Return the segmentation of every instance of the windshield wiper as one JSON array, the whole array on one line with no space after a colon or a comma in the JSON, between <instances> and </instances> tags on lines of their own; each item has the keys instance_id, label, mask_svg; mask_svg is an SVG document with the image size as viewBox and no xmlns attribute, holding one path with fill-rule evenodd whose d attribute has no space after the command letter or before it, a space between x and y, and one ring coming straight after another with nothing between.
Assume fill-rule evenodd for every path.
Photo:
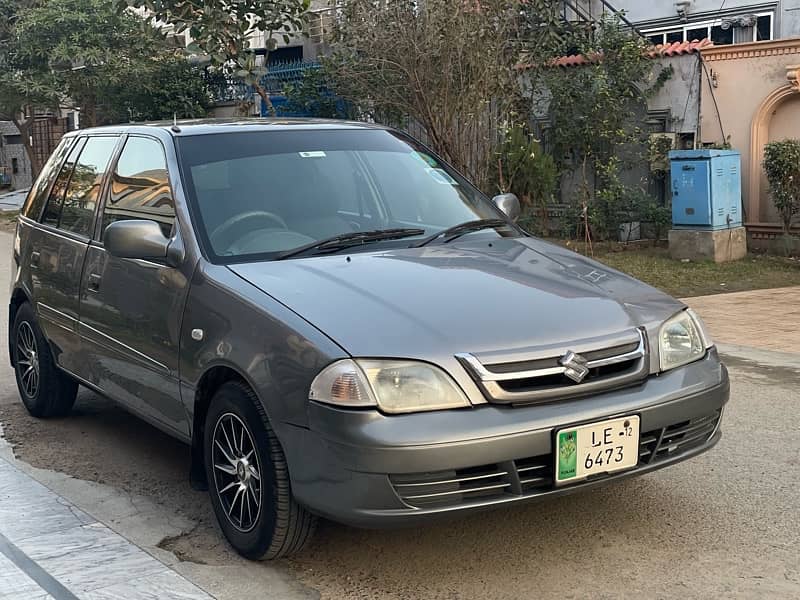
<instances>
[{"instance_id":1,"label":"windshield wiper","mask_svg":"<svg viewBox=\"0 0 800 600\"><path fill-rule=\"evenodd\" d=\"M422 247L442 237L444 244L465 234L485 229L501 227L511 227L507 221L500 219L481 219L463 223L443 230L429 236L414 245L414 247Z\"/></svg>"},{"instance_id":2,"label":"windshield wiper","mask_svg":"<svg viewBox=\"0 0 800 600\"><path fill-rule=\"evenodd\" d=\"M400 239L424 234L426 230L418 228L397 228L377 230L352 232L338 235L322 240L317 241L284 252L276 256L274 260L281 260L312 252L335 251L377 241Z\"/></svg>"}]
</instances>

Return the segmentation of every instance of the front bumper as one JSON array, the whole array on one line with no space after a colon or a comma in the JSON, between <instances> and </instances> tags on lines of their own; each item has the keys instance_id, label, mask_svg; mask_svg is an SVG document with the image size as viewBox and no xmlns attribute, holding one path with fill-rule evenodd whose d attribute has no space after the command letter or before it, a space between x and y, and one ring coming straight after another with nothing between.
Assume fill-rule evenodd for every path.
<instances>
[{"instance_id":1,"label":"front bumper","mask_svg":"<svg viewBox=\"0 0 800 600\"><path fill-rule=\"evenodd\" d=\"M729 397L728 373L713 348L703 360L649 379L640 385L587 398L527 407L487 405L469 409L386 416L373 411L348 411L312 402L309 409L309 429L288 426L281 434L296 498L313 511L327 518L357 526L376 527L409 525L447 515L576 491L612 480L642 474L684 460L708 450L719 441L722 410ZM553 482L553 431L574 423L597 421L632 414L640 415L640 461L635 468L556 489Z\"/></svg>"}]
</instances>

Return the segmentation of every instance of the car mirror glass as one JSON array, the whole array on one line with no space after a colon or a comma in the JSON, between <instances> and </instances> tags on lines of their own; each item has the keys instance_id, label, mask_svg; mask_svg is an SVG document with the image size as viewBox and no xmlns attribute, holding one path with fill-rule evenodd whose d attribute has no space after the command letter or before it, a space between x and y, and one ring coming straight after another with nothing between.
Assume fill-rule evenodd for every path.
<instances>
[{"instance_id":1,"label":"car mirror glass","mask_svg":"<svg viewBox=\"0 0 800 600\"><path fill-rule=\"evenodd\" d=\"M502 212L513 222L517 221L521 212L520 202L516 195L512 193L505 193L496 196L493 198L493 202L501 212Z\"/></svg>"},{"instance_id":2,"label":"car mirror glass","mask_svg":"<svg viewBox=\"0 0 800 600\"><path fill-rule=\"evenodd\" d=\"M121 258L162 260L167 260L170 240L164 236L160 226L157 222L150 220L123 220L109 224L104 233L103 240L105 248L111 255Z\"/></svg>"}]
</instances>

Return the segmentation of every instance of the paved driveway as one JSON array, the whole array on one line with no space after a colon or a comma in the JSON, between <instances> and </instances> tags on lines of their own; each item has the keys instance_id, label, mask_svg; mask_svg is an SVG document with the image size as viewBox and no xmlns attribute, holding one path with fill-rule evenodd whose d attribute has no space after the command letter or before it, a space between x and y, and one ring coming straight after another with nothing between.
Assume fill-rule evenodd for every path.
<instances>
[{"instance_id":1,"label":"paved driveway","mask_svg":"<svg viewBox=\"0 0 800 600\"><path fill-rule=\"evenodd\" d=\"M788 352L800 352L800 286L724 294L684 299L684 301L697 311L705 320L714 339L725 343Z\"/></svg>"}]
</instances>

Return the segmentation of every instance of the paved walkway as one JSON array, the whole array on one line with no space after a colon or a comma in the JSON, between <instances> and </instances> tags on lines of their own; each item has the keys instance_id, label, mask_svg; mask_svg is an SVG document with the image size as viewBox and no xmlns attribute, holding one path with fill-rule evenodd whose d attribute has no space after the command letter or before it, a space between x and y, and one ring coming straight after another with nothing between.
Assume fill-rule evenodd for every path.
<instances>
[{"instance_id":1,"label":"paved walkway","mask_svg":"<svg viewBox=\"0 0 800 600\"><path fill-rule=\"evenodd\" d=\"M800 286L705 296L683 299L687 304L696 310L706 323L715 342L787 352L800 352Z\"/></svg>"},{"instance_id":2,"label":"paved walkway","mask_svg":"<svg viewBox=\"0 0 800 600\"><path fill-rule=\"evenodd\" d=\"M211 600L211 597L144 551L76 507L0 457L0 599L5 600L156 600Z\"/></svg>"}]
</instances>

